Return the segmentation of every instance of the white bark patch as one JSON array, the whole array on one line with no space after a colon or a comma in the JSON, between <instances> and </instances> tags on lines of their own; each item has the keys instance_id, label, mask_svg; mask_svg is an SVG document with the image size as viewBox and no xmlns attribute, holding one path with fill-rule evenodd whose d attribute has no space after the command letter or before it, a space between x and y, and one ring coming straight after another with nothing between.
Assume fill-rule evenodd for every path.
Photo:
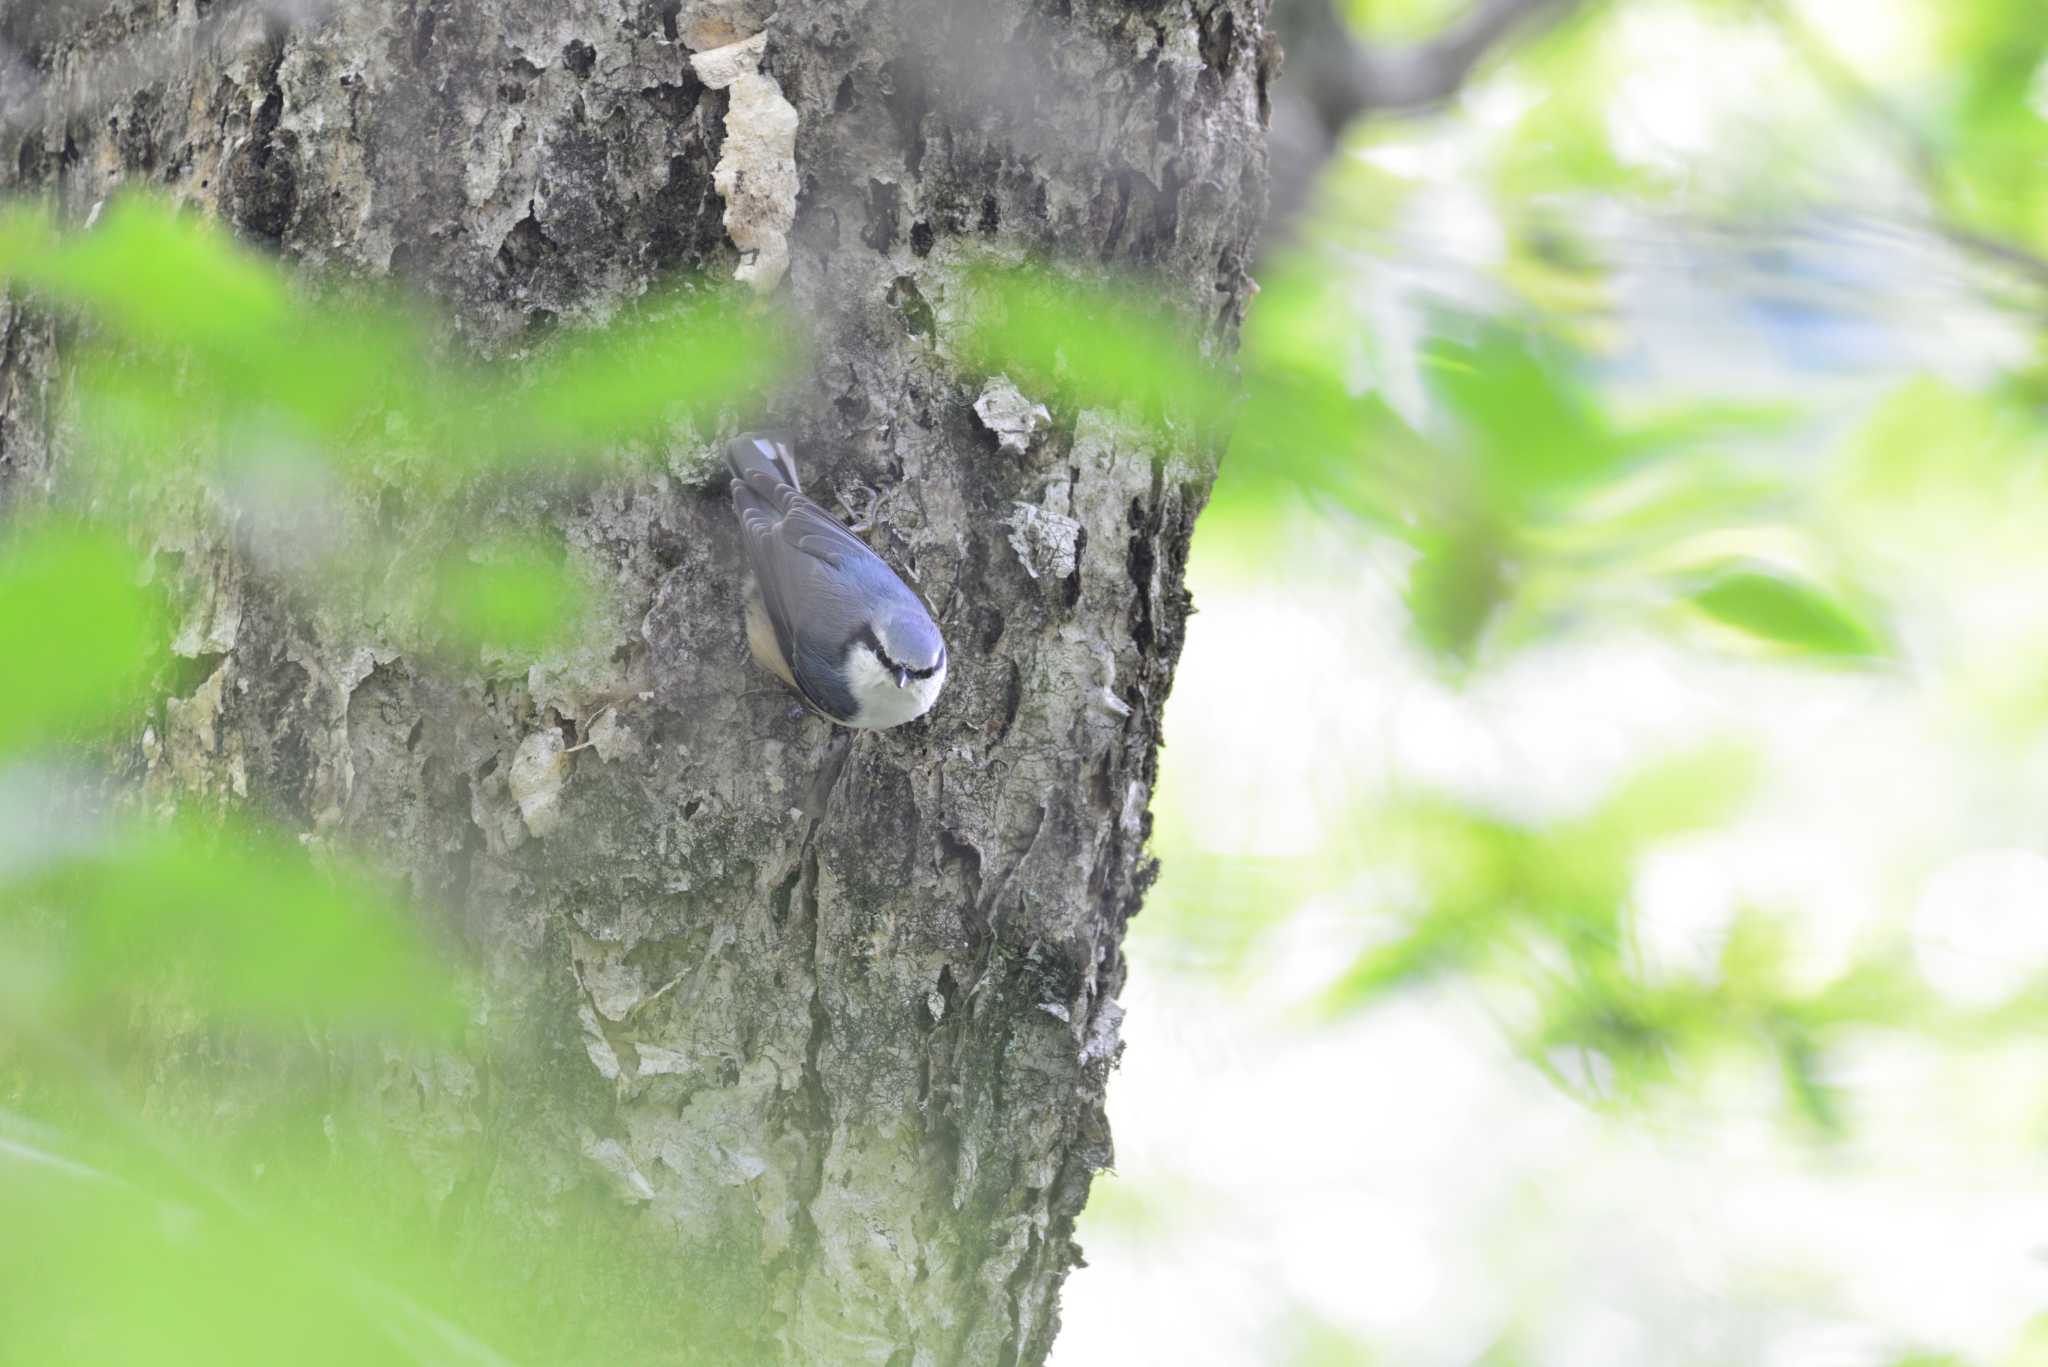
<instances>
[{"instance_id":1,"label":"white bark patch","mask_svg":"<svg viewBox=\"0 0 2048 1367\"><path fill-rule=\"evenodd\" d=\"M789 266L788 234L793 223L798 186L794 152L798 115L774 81L758 71L768 38L765 31L745 40L694 55L691 60L698 77L708 88L731 91L721 155L713 174L714 185L725 202L724 228L745 257L734 276L762 294L774 290Z\"/></svg>"},{"instance_id":2,"label":"white bark patch","mask_svg":"<svg viewBox=\"0 0 2048 1367\"><path fill-rule=\"evenodd\" d=\"M618 1082L623 1071L620 1062L594 1011L588 1003L578 1005L578 1015L582 1026L585 1049L594 1067L609 1081Z\"/></svg>"},{"instance_id":3,"label":"white bark patch","mask_svg":"<svg viewBox=\"0 0 2048 1367\"><path fill-rule=\"evenodd\" d=\"M746 35L758 33L773 16L777 7L774 0L697 0L692 4L686 4L677 19L680 39L693 52L734 43Z\"/></svg>"},{"instance_id":4,"label":"white bark patch","mask_svg":"<svg viewBox=\"0 0 2048 1367\"><path fill-rule=\"evenodd\" d=\"M1048 577L1057 580L1064 579L1073 573L1078 562L1078 547L1082 524L1074 518L1041 506L1018 501L1006 523L1011 530L1010 542L1026 572L1034 579Z\"/></svg>"},{"instance_id":5,"label":"white bark patch","mask_svg":"<svg viewBox=\"0 0 2048 1367\"><path fill-rule=\"evenodd\" d=\"M997 375L984 389L973 405L974 411L984 427L996 436L1001 449L1020 455L1027 453L1039 429L1050 422L1051 416L1046 406L1028 399L1006 375Z\"/></svg>"},{"instance_id":6,"label":"white bark patch","mask_svg":"<svg viewBox=\"0 0 2048 1367\"><path fill-rule=\"evenodd\" d=\"M234 584L225 581L220 571L225 564L225 559L215 559L216 573L206 582L200 601L196 602L183 622L171 645L172 653L185 658L195 658L203 654L226 654L233 649L239 635L242 614L239 592Z\"/></svg>"},{"instance_id":7,"label":"white bark patch","mask_svg":"<svg viewBox=\"0 0 2048 1367\"><path fill-rule=\"evenodd\" d=\"M1146 786L1135 778L1129 784L1120 817L1120 826L1126 833L1136 834L1141 830L1148 797Z\"/></svg>"},{"instance_id":8,"label":"white bark patch","mask_svg":"<svg viewBox=\"0 0 2048 1367\"><path fill-rule=\"evenodd\" d=\"M628 962L621 946L597 940L572 930L569 934L571 958L579 980L596 1011L609 1021L623 1021L650 993L638 968Z\"/></svg>"},{"instance_id":9,"label":"white bark patch","mask_svg":"<svg viewBox=\"0 0 2048 1367\"><path fill-rule=\"evenodd\" d=\"M559 807L559 795L570 765L562 735L552 729L545 729L526 736L516 752L507 777L507 785L528 830L534 837L545 837L559 827L562 819Z\"/></svg>"},{"instance_id":10,"label":"white bark patch","mask_svg":"<svg viewBox=\"0 0 2048 1367\"><path fill-rule=\"evenodd\" d=\"M1101 1004L1090 1024L1088 1036L1079 1053L1079 1061L1082 1067L1099 1060L1115 1061L1122 1050L1120 1027L1125 1014L1124 1010L1114 998L1109 998Z\"/></svg>"},{"instance_id":11,"label":"white bark patch","mask_svg":"<svg viewBox=\"0 0 2048 1367\"><path fill-rule=\"evenodd\" d=\"M616 709L606 708L590 725L587 732L588 744L594 748L602 761L609 763L615 759L640 756L643 748L641 738L616 716Z\"/></svg>"},{"instance_id":12,"label":"white bark patch","mask_svg":"<svg viewBox=\"0 0 2048 1367\"><path fill-rule=\"evenodd\" d=\"M641 1076L685 1074L693 1067L690 1057L679 1051L649 1044L635 1044L635 1051L638 1056L637 1074Z\"/></svg>"},{"instance_id":13,"label":"white bark patch","mask_svg":"<svg viewBox=\"0 0 2048 1367\"><path fill-rule=\"evenodd\" d=\"M648 1201L654 1198L654 1189L624 1146L616 1139L597 1137L586 1128L580 1136L580 1146L584 1156L607 1175L617 1195L629 1201Z\"/></svg>"}]
</instances>

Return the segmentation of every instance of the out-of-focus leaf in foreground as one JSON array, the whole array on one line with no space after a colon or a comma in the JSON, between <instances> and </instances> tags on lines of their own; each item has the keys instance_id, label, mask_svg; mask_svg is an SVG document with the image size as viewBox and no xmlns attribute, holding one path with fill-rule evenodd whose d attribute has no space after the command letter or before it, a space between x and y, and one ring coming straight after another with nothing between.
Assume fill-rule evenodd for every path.
<instances>
[{"instance_id":1,"label":"out-of-focus leaf in foreground","mask_svg":"<svg viewBox=\"0 0 2048 1367\"><path fill-rule=\"evenodd\" d=\"M407 909L347 869L320 867L295 843L233 825L217 828L184 819L162 827L111 827L51 839L16 865L0 867L0 957L26 967L15 974L24 990L0 1015L23 1029L60 1010L100 1012L151 991L187 992L195 1008L222 1020L273 1024L312 1019L378 1030L447 1030L462 1020L449 968L424 944Z\"/></svg>"},{"instance_id":2,"label":"out-of-focus leaf in foreground","mask_svg":"<svg viewBox=\"0 0 2048 1367\"><path fill-rule=\"evenodd\" d=\"M413 1363L484 1367L507 1360L417 1300L415 1289L386 1285L333 1256L333 1243L306 1234L323 1226L274 1226L145 1159L141 1175L107 1170L54 1148L58 1137L6 1125L0 1116L0 1222L9 1234L0 1244L0 1313L6 1361L81 1364L215 1364L285 1362L318 1364Z\"/></svg>"},{"instance_id":3,"label":"out-of-focus leaf in foreground","mask_svg":"<svg viewBox=\"0 0 2048 1367\"><path fill-rule=\"evenodd\" d=\"M572 469L580 462L614 458L621 444L661 433L669 420L740 405L787 362L786 340L770 314L722 290L676 287L639 299L613 325L594 333L570 333L540 347L517 369L478 366L442 356L419 317L390 301L362 294L301 297L274 265L235 246L220 229L142 195L116 198L88 231L61 232L41 209L20 204L0 215L0 280L86 314L106 329L89 349L78 381L90 429L105 457L148 465L199 458L323 459L345 474L363 471L378 452L399 447L438 471Z\"/></svg>"},{"instance_id":4,"label":"out-of-focus leaf in foreground","mask_svg":"<svg viewBox=\"0 0 2048 1367\"><path fill-rule=\"evenodd\" d=\"M1689 603L1710 619L1767 643L1818 656L1866 659L1882 653L1885 644L1879 631L1838 597L1780 571L1762 566L1730 565L1711 571L1686 596Z\"/></svg>"},{"instance_id":5,"label":"out-of-focus leaf in foreground","mask_svg":"<svg viewBox=\"0 0 2048 1367\"><path fill-rule=\"evenodd\" d=\"M440 567L434 583L439 618L460 642L523 654L558 644L570 635L589 602L588 586L564 563L561 554L535 539L491 542L453 554Z\"/></svg>"},{"instance_id":6,"label":"out-of-focus leaf in foreground","mask_svg":"<svg viewBox=\"0 0 2048 1367\"><path fill-rule=\"evenodd\" d=\"M1364 954L1332 991L1332 1005L1355 1006L1392 987L1438 971L1472 966L1511 948L1526 931L1556 944L1568 961L1590 970L1618 960L1623 950L1629 884L1638 855L1655 841L1724 821L1746 796L1753 781L1750 760L1739 752L1710 749L1656 766L1635 775L1586 816L1538 828L1445 801L1418 801L1388 810L1371 831L1370 841L1415 878L1420 897L1398 934Z\"/></svg>"},{"instance_id":7,"label":"out-of-focus leaf in foreground","mask_svg":"<svg viewBox=\"0 0 2048 1367\"><path fill-rule=\"evenodd\" d=\"M0 694L0 755L69 739L114 724L133 714L169 635L159 599L139 581L137 558L112 535L53 524L9 530L0 539Z\"/></svg>"},{"instance_id":8,"label":"out-of-focus leaf in foreground","mask_svg":"<svg viewBox=\"0 0 2048 1367\"><path fill-rule=\"evenodd\" d=\"M1233 400L1231 379L1206 359L1193 331L1136 289L1076 283L1039 270L976 267L964 279L969 304L961 351L970 368L1010 374L1028 393L1056 394L1072 406L1134 411L1145 420L1183 430L1212 428L1226 419Z\"/></svg>"}]
</instances>

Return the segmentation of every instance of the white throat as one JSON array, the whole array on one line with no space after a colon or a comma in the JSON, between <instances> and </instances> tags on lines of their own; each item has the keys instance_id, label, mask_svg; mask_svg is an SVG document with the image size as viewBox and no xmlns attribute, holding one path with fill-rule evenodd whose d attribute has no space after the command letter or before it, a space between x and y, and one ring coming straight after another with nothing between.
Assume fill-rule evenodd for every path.
<instances>
[{"instance_id":1,"label":"white throat","mask_svg":"<svg viewBox=\"0 0 2048 1367\"><path fill-rule=\"evenodd\" d=\"M846 662L847 680L857 704L857 712L845 723L856 728L881 729L902 724L921 716L933 706L947 679L947 666L943 664L930 678L912 678L900 687L893 672L889 671L870 650L857 645L848 652Z\"/></svg>"}]
</instances>

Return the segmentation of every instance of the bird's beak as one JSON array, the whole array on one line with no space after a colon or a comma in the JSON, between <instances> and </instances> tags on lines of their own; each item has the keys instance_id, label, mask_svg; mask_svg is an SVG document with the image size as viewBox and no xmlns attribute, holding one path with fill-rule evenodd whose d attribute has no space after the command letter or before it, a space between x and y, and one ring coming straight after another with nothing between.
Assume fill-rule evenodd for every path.
<instances>
[{"instance_id":1,"label":"bird's beak","mask_svg":"<svg viewBox=\"0 0 2048 1367\"><path fill-rule=\"evenodd\" d=\"M902 668L898 668L895 672L896 681L899 688L907 687L909 680L909 675L907 669Z\"/></svg>"}]
</instances>

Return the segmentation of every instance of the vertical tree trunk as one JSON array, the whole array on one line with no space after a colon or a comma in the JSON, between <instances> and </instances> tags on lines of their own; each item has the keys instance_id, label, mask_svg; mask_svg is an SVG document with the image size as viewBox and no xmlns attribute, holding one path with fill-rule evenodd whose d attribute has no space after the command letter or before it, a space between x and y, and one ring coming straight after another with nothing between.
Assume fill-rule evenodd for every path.
<instances>
[{"instance_id":1,"label":"vertical tree trunk","mask_svg":"<svg viewBox=\"0 0 2048 1367\"><path fill-rule=\"evenodd\" d=\"M1150 878L1144 847L1161 715L1188 612L1181 574L1212 451L1160 450L1107 412L1058 412L1035 431L1028 403L969 384L955 360L953 269L974 252L1141 270L1217 356L1232 346L1263 198L1264 0L365 0L269 9L223 0L14 1L0 25L11 48L0 183L52 195L74 225L117 186L154 185L313 270L392 276L430 288L487 350L597 317L666 273L689 269L788 292L814 349L785 409L822 502L883 494L868 537L932 599L953 648L952 682L928 720L854 741L764 695L741 640L736 540L702 448L667 453L667 474L620 481L544 510L622 604L604 651L458 670L408 658L295 602L256 570L263 528L180 532L189 688L135 733L143 789L165 803L251 802L298 831L367 845L452 921L485 970L490 1013L528 1027L530 1051L405 1061L361 1080L345 1129L374 1153L436 1174L440 1236L628 1249L634 1269L603 1304L566 1304L533 1287L536 1317L563 1317L561 1359L1007 1364L1045 1357L1090 1175L1110 1160L1103 1091L1116 1051L1121 935ZM0 303L0 507L37 500L64 472L54 403L62 334L42 315ZM597 1329L652 1307L660 1341L600 1351ZM567 765L557 800L518 807L534 769ZM508 499L464 515L531 516Z\"/></svg>"}]
</instances>

